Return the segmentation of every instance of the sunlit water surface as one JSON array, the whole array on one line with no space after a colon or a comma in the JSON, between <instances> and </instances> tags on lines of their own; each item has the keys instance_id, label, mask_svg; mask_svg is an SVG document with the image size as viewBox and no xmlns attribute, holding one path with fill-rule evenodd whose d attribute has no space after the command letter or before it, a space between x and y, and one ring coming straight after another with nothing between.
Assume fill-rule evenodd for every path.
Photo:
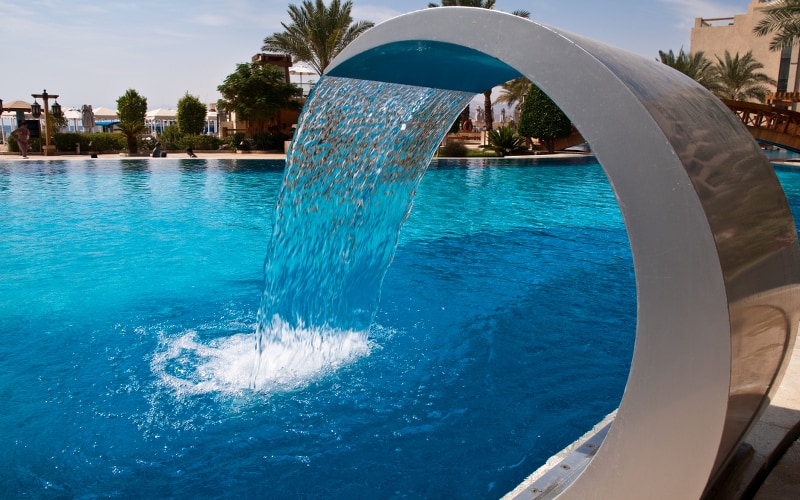
<instances>
[{"instance_id":1,"label":"sunlit water surface","mask_svg":"<svg viewBox=\"0 0 800 500\"><path fill-rule=\"evenodd\" d=\"M256 316L263 289L263 263L271 236L273 209L283 173L283 162L163 159L159 160L0 162L0 383L0 488L19 497L160 497L331 498L365 497L496 498L511 489L525 476L615 408L625 386L635 331L634 277L626 235L614 198L600 167L592 162L437 161L423 177L392 263L384 279L379 307L364 347L331 369L285 374L285 384L254 392L249 386L254 360ZM800 203L800 174L778 171L794 208Z\"/></svg>"}]
</instances>

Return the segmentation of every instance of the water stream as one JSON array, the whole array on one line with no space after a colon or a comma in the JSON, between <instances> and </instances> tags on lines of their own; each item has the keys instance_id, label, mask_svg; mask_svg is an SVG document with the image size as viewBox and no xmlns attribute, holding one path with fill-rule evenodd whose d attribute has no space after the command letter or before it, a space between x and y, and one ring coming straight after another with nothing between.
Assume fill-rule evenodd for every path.
<instances>
[{"instance_id":1,"label":"water stream","mask_svg":"<svg viewBox=\"0 0 800 500\"><path fill-rule=\"evenodd\" d=\"M319 81L300 119L275 208L273 232L265 263L265 288L258 314L253 387L267 390L332 369L370 351L367 332L377 310L382 280L395 252L400 230L411 210L415 190L445 132L473 96L468 93L341 78L325 77Z\"/></svg>"}]
</instances>

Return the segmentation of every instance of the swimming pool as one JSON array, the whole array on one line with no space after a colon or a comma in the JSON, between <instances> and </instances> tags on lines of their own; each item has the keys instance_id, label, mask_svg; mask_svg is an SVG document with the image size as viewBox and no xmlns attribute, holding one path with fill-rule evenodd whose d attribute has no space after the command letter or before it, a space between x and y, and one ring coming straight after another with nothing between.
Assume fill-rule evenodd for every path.
<instances>
[{"instance_id":1,"label":"swimming pool","mask_svg":"<svg viewBox=\"0 0 800 500\"><path fill-rule=\"evenodd\" d=\"M600 167L590 159L562 161L464 160L434 162L423 179L384 282L378 313L369 333L369 348L338 369L303 378L288 389L254 393L240 377L253 354L253 334L263 281L263 263L284 162L170 159L0 162L0 327L5 341L0 347L0 392L5 403L0 416L0 484L22 496L123 496L323 498L360 497L446 497L495 498L507 492L546 460L617 407L625 384L634 340L636 300L630 250L615 199ZM778 171L793 207L800 203L800 182L794 172Z\"/></svg>"}]
</instances>

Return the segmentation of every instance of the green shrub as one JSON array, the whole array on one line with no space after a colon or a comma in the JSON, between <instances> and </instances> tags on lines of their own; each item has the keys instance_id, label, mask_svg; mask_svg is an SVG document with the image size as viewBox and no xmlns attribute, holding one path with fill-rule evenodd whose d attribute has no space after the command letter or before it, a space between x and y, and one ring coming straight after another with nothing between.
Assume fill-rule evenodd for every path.
<instances>
[{"instance_id":1,"label":"green shrub","mask_svg":"<svg viewBox=\"0 0 800 500\"><path fill-rule=\"evenodd\" d=\"M37 138L35 139L29 139L28 148L28 153L36 152L40 152L42 149L42 140ZM15 137L9 136L7 139L9 152L19 153L19 147Z\"/></svg>"},{"instance_id":2,"label":"green shrub","mask_svg":"<svg viewBox=\"0 0 800 500\"><path fill-rule=\"evenodd\" d=\"M243 132L237 132L232 135L234 136L228 138L231 140L231 150L239 150L241 149L246 150L251 149L251 145Z\"/></svg>"},{"instance_id":3,"label":"green shrub","mask_svg":"<svg viewBox=\"0 0 800 500\"><path fill-rule=\"evenodd\" d=\"M55 133L51 138L51 144L55 146L57 151L62 152L72 152L76 151L76 144L80 144L81 151L86 151L85 147L89 144L87 140L86 144L81 144L81 138L79 133Z\"/></svg>"},{"instance_id":4,"label":"green shrub","mask_svg":"<svg viewBox=\"0 0 800 500\"><path fill-rule=\"evenodd\" d=\"M439 157L466 157L468 154L468 150L465 144L460 141L452 140L447 142L446 142L444 146L439 149L438 154Z\"/></svg>"},{"instance_id":5,"label":"green shrub","mask_svg":"<svg viewBox=\"0 0 800 500\"><path fill-rule=\"evenodd\" d=\"M126 147L126 140L124 135L119 133L56 133L51 136L51 145L55 146L58 152L76 152L76 143L80 143L80 149L82 153L92 151L100 153L105 153L123 151ZM38 138L29 140L29 152L40 152L44 143L44 138ZM8 148L9 152L19 152L18 146L14 137L8 137Z\"/></svg>"},{"instance_id":6,"label":"green shrub","mask_svg":"<svg viewBox=\"0 0 800 500\"><path fill-rule=\"evenodd\" d=\"M219 149L220 140L218 138L211 135L190 134L188 135L184 135L178 143L179 149L183 151L187 148L190 148L198 150L212 150Z\"/></svg>"},{"instance_id":7,"label":"green shrub","mask_svg":"<svg viewBox=\"0 0 800 500\"><path fill-rule=\"evenodd\" d=\"M162 142L162 149L167 150L177 150L181 149L181 142L184 135L176 125L171 125L166 127L158 137L158 141Z\"/></svg>"},{"instance_id":8,"label":"green shrub","mask_svg":"<svg viewBox=\"0 0 800 500\"><path fill-rule=\"evenodd\" d=\"M138 136L136 141L137 149L140 153L145 153L150 154L155 145L159 140L153 137L148 135ZM167 148L164 148L162 143L162 150Z\"/></svg>"},{"instance_id":9,"label":"green shrub","mask_svg":"<svg viewBox=\"0 0 800 500\"><path fill-rule=\"evenodd\" d=\"M122 151L128 146L124 135L119 133L71 133L56 133L51 136L51 145L55 146L58 152L76 152L76 143L80 143L80 149L82 153L92 151L100 153L104 153ZM44 139L32 139L29 144L29 151L36 152L40 151ZM12 145L13 137L9 142L9 151L19 151L15 141Z\"/></svg>"},{"instance_id":10,"label":"green shrub","mask_svg":"<svg viewBox=\"0 0 800 500\"><path fill-rule=\"evenodd\" d=\"M265 151L276 150L282 150L284 141L286 137L282 134L278 133L259 133L254 135L252 142L253 149Z\"/></svg>"},{"instance_id":11,"label":"green shrub","mask_svg":"<svg viewBox=\"0 0 800 500\"><path fill-rule=\"evenodd\" d=\"M86 145L86 150L101 153L126 151L128 148L127 143L127 139L123 133L89 133L87 134L80 134L83 138L87 140ZM83 139L82 142L82 151L84 150Z\"/></svg>"},{"instance_id":12,"label":"green shrub","mask_svg":"<svg viewBox=\"0 0 800 500\"><path fill-rule=\"evenodd\" d=\"M218 148L226 149L231 151L235 151L237 149L236 145L237 143L234 136L228 136L223 138L219 139L219 144Z\"/></svg>"}]
</instances>

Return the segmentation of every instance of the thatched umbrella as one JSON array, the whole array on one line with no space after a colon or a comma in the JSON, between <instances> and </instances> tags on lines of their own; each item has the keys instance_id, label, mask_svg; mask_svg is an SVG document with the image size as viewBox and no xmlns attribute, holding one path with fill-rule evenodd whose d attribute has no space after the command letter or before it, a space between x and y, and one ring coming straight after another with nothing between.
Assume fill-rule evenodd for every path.
<instances>
[{"instance_id":1,"label":"thatched umbrella","mask_svg":"<svg viewBox=\"0 0 800 500\"><path fill-rule=\"evenodd\" d=\"M30 113L31 109L31 104L25 101L20 100L17 100L6 103L4 102L0 111L0 129L2 133L3 144L6 142L5 128L5 124L4 120L7 118L10 119L13 127L13 119L16 118L16 125L18 128L25 119L25 113Z\"/></svg>"}]
</instances>

